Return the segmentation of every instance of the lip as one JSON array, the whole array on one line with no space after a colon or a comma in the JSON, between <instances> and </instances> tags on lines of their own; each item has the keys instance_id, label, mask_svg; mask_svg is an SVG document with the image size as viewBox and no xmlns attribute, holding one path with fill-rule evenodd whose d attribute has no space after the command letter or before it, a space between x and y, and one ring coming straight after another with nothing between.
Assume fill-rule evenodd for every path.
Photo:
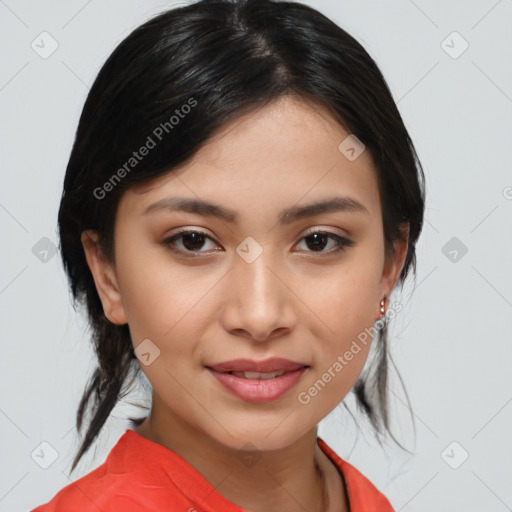
<instances>
[{"instance_id":1,"label":"lip","mask_svg":"<svg viewBox=\"0 0 512 512\"><path fill-rule=\"evenodd\" d=\"M247 402L254 403L262 403L277 400L283 396L296 386L309 365L280 358L273 358L260 362L244 359L230 361L206 367L221 385L235 396ZM250 371L264 373L279 371L286 371L284 375L269 379L248 379L230 374L229 371Z\"/></svg>"},{"instance_id":2,"label":"lip","mask_svg":"<svg viewBox=\"0 0 512 512\"><path fill-rule=\"evenodd\" d=\"M277 371L282 371L291 372L300 368L310 366L306 363L298 362L282 358L273 357L262 361L256 361L248 359L238 359L210 365L206 367L217 372L242 371L250 371L263 373L267 373Z\"/></svg>"}]
</instances>

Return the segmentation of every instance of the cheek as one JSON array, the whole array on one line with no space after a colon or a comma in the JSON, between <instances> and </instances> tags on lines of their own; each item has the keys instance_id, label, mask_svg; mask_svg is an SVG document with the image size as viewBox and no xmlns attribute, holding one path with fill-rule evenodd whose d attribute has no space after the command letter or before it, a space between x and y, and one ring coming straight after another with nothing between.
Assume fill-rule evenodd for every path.
<instances>
[{"instance_id":1,"label":"cheek","mask_svg":"<svg viewBox=\"0 0 512 512\"><path fill-rule=\"evenodd\" d=\"M174 316L179 315L184 306L183 294L180 290L179 282L174 281L170 266L165 267L162 263L162 258L153 251L145 251L139 247L124 244L125 251L120 251L116 264L118 279L123 305L135 346L145 338L158 338L173 325Z\"/></svg>"},{"instance_id":2,"label":"cheek","mask_svg":"<svg viewBox=\"0 0 512 512\"><path fill-rule=\"evenodd\" d=\"M332 335L343 338L355 334L354 329L362 329L373 324L377 305L378 281L374 271L369 268L355 265L343 269L326 277L314 287L305 284L309 291L307 296L311 299L312 308L326 325L333 331Z\"/></svg>"},{"instance_id":3,"label":"cheek","mask_svg":"<svg viewBox=\"0 0 512 512\"><path fill-rule=\"evenodd\" d=\"M315 371L300 390L302 394L299 398L301 403L310 402L310 411L314 416L323 417L345 398L356 382L366 362L372 341L375 309L374 298L376 293L373 280L355 273L349 278L330 279L324 294L316 294L316 300L311 309L319 312L320 320L317 324L321 326L315 334L316 345L314 365Z\"/></svg>"},{"instance_id":4,"label":"cheek","mask_svg":"<svg viewBox=\"0 0 512 512\"><path fill-rule=\"evenodd\" d=\"M118 278L133 345L137 347L143 340L149 339L159 347L162 356L172 353L174 359L184 353L188 354L194 345L195 332L211 314L208 304L211 299L205 296L205 291L214 287L219 278L207 268L195 267L186 272L182 266L172 263L164 251L149 250L142 254L143 250L132 248L120 255L117 263L119 271Z\"/></svg>"},{"instance_id":5,"label":"cheek","mask_svg":"<svg viewBox=\"0 0 512 512\"><path fill-rule=\"evenodd\" d=\"M351 265L346 265L343 269L339 268L329 276L318 283L320 286L313 288L309 286L310 294L308 304L319 317L319 331L315 333L319 349L316 353L319 373L330 372L324 379L330 382L328 394L336 401L340 396L348 392L357 379L366 361L372 340L378 304L379 278L377 271L378 262L361 257Z\"/></svg>"},{"instance_id":6,"label":"cheek","mask_svg":"<svg viewBox=\"0 0 512 512\"><path fill-rule=\"evenodd\" d=\"M331 301L329 317L327 321L331 330L329 338L323 341L320 355L319 367L322 373L328 371L332 374L341 375L336 380L338 384L348 388L343 391L347 393L359 375L365 363L372 340L373 312L374 310L360 294L358 297L343 295L336 301Z\"/></svg>"}]
</instances>

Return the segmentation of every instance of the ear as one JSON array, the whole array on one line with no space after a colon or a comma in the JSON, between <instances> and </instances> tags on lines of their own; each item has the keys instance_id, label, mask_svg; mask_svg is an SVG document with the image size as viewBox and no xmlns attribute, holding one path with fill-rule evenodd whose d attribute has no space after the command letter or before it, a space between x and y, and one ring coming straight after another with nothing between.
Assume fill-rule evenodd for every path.
<instances>
[{"instance_id":1,"label":"ear","mask_svg":"<svg viewBox=\"0 0 512 512\"><path fill-rule=\"evenodd\" d=\"M93 276L97 291L103 306L104 313L110 322L120 325L126 324L127 320L113 264L105 257L98 242L99 238L98 233L93 230L84 230L81 235L81 240L84 250L87 262Z\"/></svg>"},{"instance_id":2,"label":"ear","mask_svg":"<svg viewBox=\"0 0 512 512\"><path fill-rule=\"evenodd\" d=\"M401 238L395 241L393 245L393 255L386 255L386 258L381 280L380 295L379 302L384 296L388 299L390 294L397 282L401 272L408 252L409 230L410 226L408 222L400 224ZM377 320L381 316L379 304L378 307Z\"/></svg>"}]
</instances>

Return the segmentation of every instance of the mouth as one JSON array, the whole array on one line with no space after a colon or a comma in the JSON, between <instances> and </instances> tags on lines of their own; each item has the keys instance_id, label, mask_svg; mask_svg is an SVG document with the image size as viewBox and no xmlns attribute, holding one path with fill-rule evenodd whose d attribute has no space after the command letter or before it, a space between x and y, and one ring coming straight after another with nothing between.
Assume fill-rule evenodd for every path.
<instances>
[{"instance_id":1,"label":"mouth","mask_svg":"<svg viewBox=\"0 0 512 512\"><path fill-rule=\"evenodd\" d=\"M208 365L207 368L217 372L234 374L242 378L270 378L274 378L284 373L294 371L300 368L309 367L308 363L294 361L287 359L274 357L263 361L258 361L247 359L239 359Z\"/></svg>"},{"instance_id":2,"label":"mouth","mask_svg":"<svg viewBox=\"0 0 512 512\"><path fill-rule=\"evenodd\" d=\"M274 358L263 362L258 362L247 360L237 360L206 367L214 378L231 394L247 402L259 403L277 400L289 392L300 380L310 365L287 360Z\"/></svg>"},{"instance_id":3,"label":"mouth","mask_svg":"<svg viewBox=\"0 0 512 512\"><path fill-rule=\"evenodd\" d=\"M217 372L219 373L223 373L227 374L232 375L241 379L258 380L267 380L274 379L291 372L283 370L279 372L266 372L268 373L260 372L234 372L236 371L228 372ZM304 366L301 368L309 368L309 366ZM208 368L211 370L216 371L212 368Z\"/></svg>"},{"instance_id":4,"label":"mouth","mask_svg":"<svg viewBox=\"0 0 512 512\"><path fill-rule=\"evenodd\" d=\"M221 373L226 373L237 377L242 378L253 380L258 379L264 380L268 380L276 378L281 376L289 372L283 371L270 372L266 373L259 372L245 371L240 371L218 372Z\"/></svg>"}]
</instances>

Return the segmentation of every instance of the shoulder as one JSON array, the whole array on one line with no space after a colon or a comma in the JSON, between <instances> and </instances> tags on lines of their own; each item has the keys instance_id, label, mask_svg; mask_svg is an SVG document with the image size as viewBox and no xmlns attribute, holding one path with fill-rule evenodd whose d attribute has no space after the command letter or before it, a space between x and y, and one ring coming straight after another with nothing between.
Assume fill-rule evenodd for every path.
<instances>
[{"instance_id":1,"label":"shoulder","mask_svg":"<svg viewBox=\"0 0 512 512\"><path fill-rule=\"evenodd\" d=\"M39 506L30 512L66 512L69 510L80 510L80 512L134 512L149 511L153 509L149 508L141 508L141 503L131 496L108 493L102 496L89 496L87 492L78 494L65 487L58 493L47 503Z\"/></svg>"},{"instance_id":2,"label":"shoulder","mask_svg":"<svg viewBox=\"0 0 512 512\"><path fill-rule=\"evenodd\" d=\"M187 466L186 462L165 447L147 440L129 428L119 439L102 464L92 471L72 482L62 489L48 502L32 510L31 512L67 512L73 510L84 512L151 512L162 509L187 511L193 502L198 490L204 490L193 468ZM188 494L184 492L183 488L188 488Z\"/></svg>"},{"instance_id":3,"label":"shoulder","mask_svg":"<svg viewBox=\"0 0 512 512\"><path fill-rule=\"evenodd\" d=\"M318 443L324 452L338 468L344 478L352 512L394 512L392 505L386 496L363 474L354 466L336 454L322 439L318 437Z\"/></svg>"},{"instance_id":4,"label":"shoulder","mask_svg":"<svg viewBox=\"0 0 512 512\"><path fill-rule=\"evenodd\" d=\"M130 435L124 434L117 442L108 455L105 461L95 469L67 485L54 495L50 501L35 508L30 512L64 512L68 510L79 510L83 512L132 512L144 510L151 510L152 503L147 503L150 508L144 508L145 503L140 503L140 497L148 493L141 492L158 481L158 472L150 459L145 462L149 464L140 464L139 458L141 454L136 452L137 446L135 446Z\"/></svg>"},{"instance_id":5,"label":"shoulder","mask_svg":"<svg viewBox=\"0 0 512 512\"><path fill-rule=\"evenodd\" d=\"M126 491L133 491L137 483L123 475L108 475L105 462L94 470L62 488L50 501L35 508L30 512L62 512L72 509L80 510L80 512L115 512L119 511L130 512L141 509L136 507L133 501Z\"/></svg>"}]
</instances>

